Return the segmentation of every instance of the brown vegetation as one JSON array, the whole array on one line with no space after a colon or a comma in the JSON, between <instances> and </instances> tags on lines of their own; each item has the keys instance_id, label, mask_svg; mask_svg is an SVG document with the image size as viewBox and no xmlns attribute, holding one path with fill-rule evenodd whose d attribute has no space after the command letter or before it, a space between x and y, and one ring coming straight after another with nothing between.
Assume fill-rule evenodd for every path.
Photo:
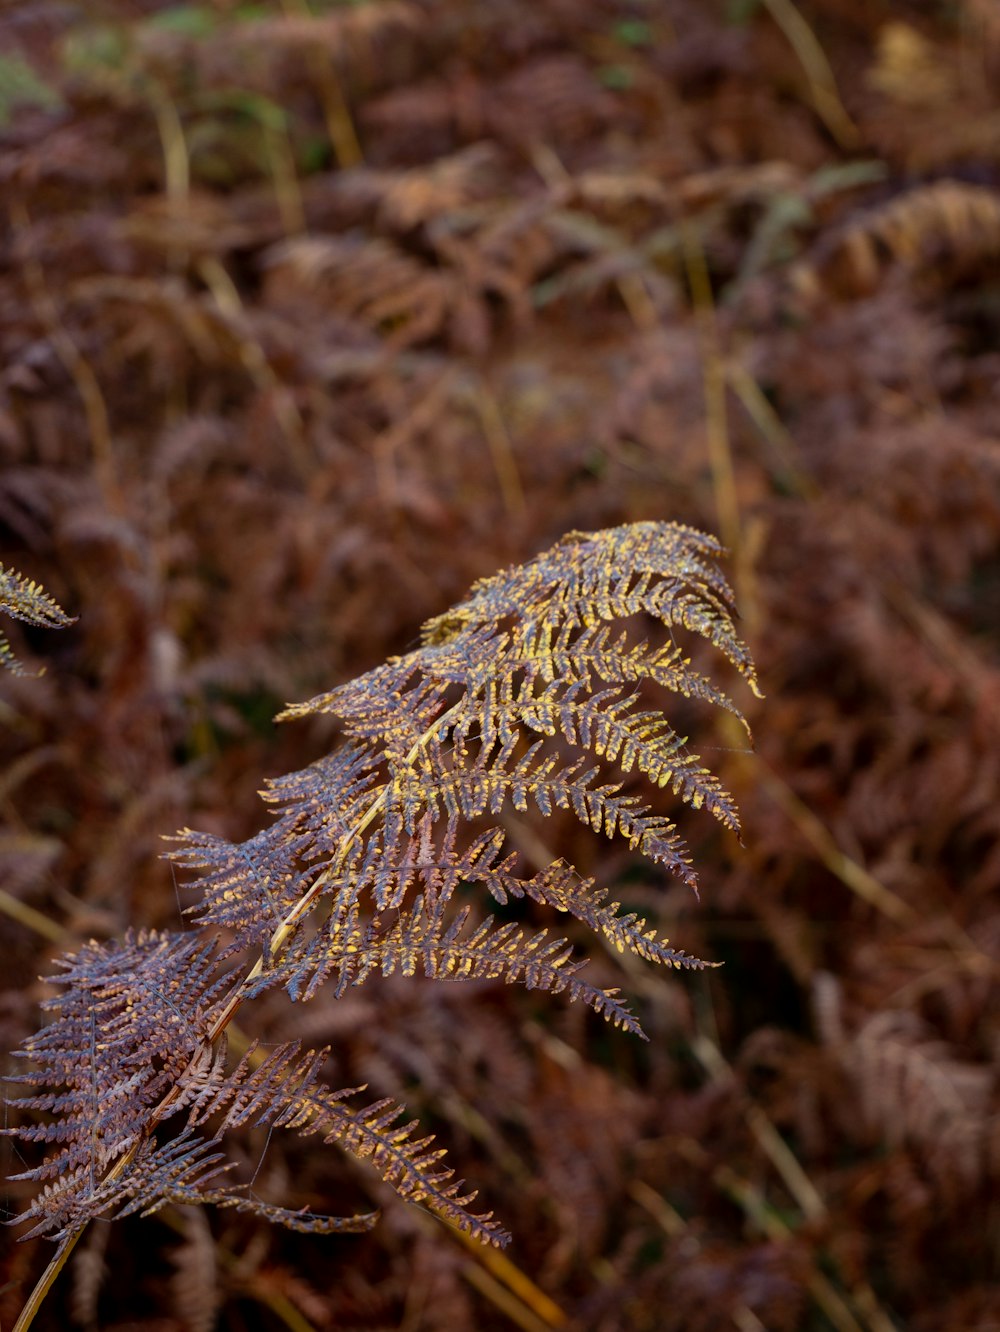
<instances>
[{"instance_id":1,"label":"brown vegetation","mask_svg":"<svg viewBox=\"0 0 1000 1332\"><path fill-rule=\"evenodd\" d=\"M351 7L296 0L251 6L112 0L80 7L24 0L0 17L0 562L39 582L77 622L61 629L3 625L28 675L3 677L0 1050L14 1049L33 1031L53 954L133 928L179 929L181 906L160 837L185 824L239 840L261 828L258 787L329 750L335 732L324 717L272 727L274 714L412 647L422 621L457 601L475 578L531 556L569 530L673 518L720 534L768 702L749 711L757 745L690 705L702 752L738 796L746 847L695 818L682 824L702 873L702 900L572 824L513 817L507 830L536 869L563 855L688 951L727 964L699 974L648 975L593 947L593 975L633 997L650 1044L609 1032L585 1010L485 979L454 987L391 977L298 1012L262 995L255 1015L266 1040L333 1045L338 1084L405 1100L515 1236L506 1255L465 1249L435 1222L313 1143L245 1141L262 1197L335 1211L387 1208L368 1236L285 1236L244 1215L193 1210L94 1228L36 1326L187 1328L628 1329L989 1329L998 1325L996 952L1000 943L1000 412L1000 35L991 4L869 6L847 0L704 5L687 0L377 0ZM11 1236L0 1260L0 1321L8 1327L48 1254ZM6 1184L7 1214L24 1210L31 1186Z\"/></svg>"}]
</instances>

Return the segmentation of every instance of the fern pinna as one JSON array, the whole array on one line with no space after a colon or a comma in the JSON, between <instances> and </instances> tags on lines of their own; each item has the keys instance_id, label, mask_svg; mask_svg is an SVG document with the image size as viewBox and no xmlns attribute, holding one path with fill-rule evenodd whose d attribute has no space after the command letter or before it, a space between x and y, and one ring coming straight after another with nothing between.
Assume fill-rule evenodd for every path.
<instances>
[{"instance_id":1,"label":"fern pinna","mask_svg":"<svg viewBox=\"0 0 1000 1332\"><path fill-rule=\"evenodd\" d=\"M67 615L53 598L47 594L40 585L17 572L0 565L0 610L18 619L37 626L59 628L73 623L73 617ZM5 634L0 631L0 666L19 675L29 673L16 657Z\"/></svg>"},{"instance_id":2,"label":"fern pinna","mask_svg":"<svg viewBox=\"0 0 1000 1332\"><path fill-rule=\"evenodd\" d=\"M22 1140L54 1144L48 1159L23 1175L46 1184L19 1220L68 1246L92 1217L154 1211L169 1202L229 1205L309 1232L365 1229L375 1214L336 1219L264 1204L227 1179L224 1135L245 1123L318 1134L371 1163L396 1190L479 1239L503 1244L506 1234L492 1216L470 1210L473 1199L393 1101L355 1108L359 1091L331 1091L321 1077L327 1052L284 1043L262 1054L254 1045L233 1065L227 1057L225 1030L245 1001L280 986L297 1002L330 985L338 996L378 972L452 979L495 978L568 995L634 1033L641 1028L617 992L588 982L569 942L548 932L474 915L469 886L500 903L523 897L571 915L621 949L673 967L702 967L609 899L609 892L560 859L531 876L521 872L502 823L505 811L564 809L694 886L684 842L671 820L612 777L634 771L736 831L734 802L660 712L641 705L645 681L741 713L722 690L695 669L673 637L678 627L710 640L757 693L753 664L733 625L731 591L714 562L721 550L713 538L678 524L642 523L591 534L573 533L529 563L480 581L463 603L425 625L421 647L282 715L335 714L343 737L331 756L270 784L265 794L276 815L266 830L239 844L185 830L170 857L196 872L195 931L130 933L121 943L91 944L63 960L54 1020L20 1050L37 1069L21 1077L39 1090L18 1100L22 1111L45 1113L14 1131ZM643 616L664 626L666 642L650 643L635 631Z\"/></svg>"}]
</instances>

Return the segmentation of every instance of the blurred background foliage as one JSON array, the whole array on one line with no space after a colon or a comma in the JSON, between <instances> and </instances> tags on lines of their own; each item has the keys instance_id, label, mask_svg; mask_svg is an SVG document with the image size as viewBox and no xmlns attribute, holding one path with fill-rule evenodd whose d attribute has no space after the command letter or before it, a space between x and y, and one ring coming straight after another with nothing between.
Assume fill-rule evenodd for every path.
<instances>
[{"instance_id":1,"label":"blurred background foliage","mask_svg":"<svg viewBox=\"0 0 1000 1332\"><path fill-rule=\"evenodd\" d=\"M337 1210L385 1203L385 1220L369 1237L291 1238L227 1215L181 1214L93 1230L37 1326L154 1329L683 1329L994 1330L1000 1326L997 970L1000 864L1000 18L994 0L389 0L171 5L145 0L7 0L0 26L0 561L42 584L77 621L61 631L11 624L12 648L35 671L0 684L0 1049L13 1049L36 1024L41 974L61 949L135 925L177 926L185 892L159 858L162 835L183 824L241 838L262 825L261 781L319 756L334 739L320 724L272 726L273 713L399 652L476 577L528 557L566 532L649 518L687 521L721 534L768 700L753 711L756 746L691 708L690 729L741 800L745 848L685 818L703 884L702 901L568 825L511 823L529 861L564 854L720 971L671 979L595 955L594 976L634 995L652 1042L641 1046L574 1010L498 984L389 983L296 1014L263 999L255 1017L265 1038L333 1042L337 1081L404 1098L516 1235L507 1256L474 1252L322 1147L246 1140L262 1196ZM0 1259L0 1320L10 1325L47 1253L10 1241ZM4 1209L19 1211L22 1185L6 1184Z\"/></svg>"}]
</instances>

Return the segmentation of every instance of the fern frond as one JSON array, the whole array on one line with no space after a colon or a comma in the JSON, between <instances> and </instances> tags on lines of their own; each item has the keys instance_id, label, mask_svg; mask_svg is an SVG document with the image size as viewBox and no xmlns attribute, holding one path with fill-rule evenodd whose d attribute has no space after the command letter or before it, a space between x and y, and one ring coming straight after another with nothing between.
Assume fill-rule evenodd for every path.
<instances>
[{"instance_id":1,"label":"fern frond","mask_svg":"<svg viewBox=\"0 0 1000 1332\"><path fill-rule=\"evenodd\" d=\"M567 914L623 951L675 968L706 965L674 948L563 860L526 877L500 823L508 812L567 813L697 887L685 842L668 815L624 784L637 776L738 831L734 802L663 714L642 701L646 682L741 713L722 690L694 669L673 636L678 629L707 639L758 692L750 655L735 630L730 589L714 561L720 550L714 539L678 525L649 523L569 537L529 563L476 583L465 603L425 626L422 646L283 715L334 714L344 736L331 756L270 783L263 794L277 815L268 828L241 843L184 830L168 857L196 873L195 934L130 933L120 945L89 944L63 966L56 1019L21 1051L39 1070L19 1079L37 1088L18 1102L22 1111L52 1118L13 1131L54 1151L24 1177L48 1182L21 1219L37 1222L32 1233L65 1236L97 1215L155 1211L169 1201L215 1203L312 1232L367 1229L375 1214L338 1219L261 1202L240 1185L218 1182L230 1169L222 1141L245 1125L318 1134L372 1165L397 1192L479 1239L501 1244L507 1236L490 1215L469 1211L473 1198L393 1100L354 1110L351 1089L331 1090L320 1079L328 1052L285 1043L260 1059L255 1046L230 1070L224 1030L243 1002L277 987L302 1002L328 982L337 997L377 974L502 981L577 999L616 1025L640 1035L641 1026L614 989L588 984L570 941L549 930L478 915L468 890L478 887L501 905L519 897ZM658 620L670 640L658 647L634 639L637 614ZM187 1116L181 1134L159 1143L156 1128L178 1112ZM258 951L257 962L240 976L225 969L246 950Z\"/></svg>"},{"instance_id":2,"label":"fern frond","mask_svg":"<svg viewBox=\"0 0 1000 1332\"><path fill-rule=\"evenodd\" d=\"M511 669L526 669L547 681L579 682L591 689L594 678L607 684L639 683L648 680L684 697L702 700L731 711L746 726L744 716L728 695L692 666L680 647L670 643L653 650L645 640L631 645L624 630L614 637L611 625L599 624L580 631L566 624L554 635L551 626L539 626L536 631L525 633L523 656L510 662Z\"/></svg>"},{"instance_id":3,"label":"fern frond","mask_svg":"<svg viewBox=\"0 0 1000 1332\"><path fill-rule=\"evenodd\" d=\"M269 781L264 792L264 799L285 811L289 822L285 825L307 833L317 854L333 854L350 843L353 830L370 803L372 790L377 785L376 770L379 758L355 745L344 745L340 749L303 770Z\"/></svg>"},{"instance_id":4,"label":"fern frond","mask_svg":"<svg viewBox=\"0 0 1000 1332\"><path fill-rule=\"evenodd\" d=\"M336 1142L358 1159L368 1161L402 1199L425 1205L440 1218L478 1240L501 1246L509 1240L509 1235L490 1213L472 1213L467 1209L477 1196L475 1189L462 1193L464 1181L455 1179L453 1170L440 1164L445 1149L433 1148L434 1136L413 1139L416 1121L398 1125L404 1109L390 1099L379 1100L362 1111L351 1111L325 1092L311 1089L301 1093L297 1102L292 1102L277 1122L282 1126L296 1128L304 1134L323 1133L325 1142Z\"/></svg>"},{"instance_id":5,"label":"fern frond","mask_svg":"<svg viewBox=\"0 0 1000 1332\"><path fill-rule=\"evenodd\" d=\"M59 961L64 973L53 980L65 991L43 1002L43 1007L60 1014L14 1054L30 1060L40 1071L12 1076L11 1081L65 1089L23 1099L27 1108L47 1108L43 1103L50 1098L64 1110L59 1132L68 1145L47 1171L54 1174L88 1158L93 1145L92 1122L98 1116L106 1123L100 1139L106 1160L119 1154L118 1139L128 1140L136 1129L135 1112L154 1103L187 1066L209 1029L213 1007L226 980L218 976L213 944L196 936L145 931L128 933L120 945L87 944L75 955Z\"/></svg>"},{"instance_id":6,"label":"fern frond","mask_svg":"<svg viewBox=\"0 0 1000 1332\"><path fill-rule=\"evenodd\" d=\"M439 980L498 979L556 993L564 991L628 1031L642 1035L641 1028L614 990L604 990L586 983L575 974L585 965L585 959L576 960L566 939L550 938L547 929L532 934L510 923L498 925L490 916L467 931L472 908L468 905L448 917L430 894L420 898L385 932L344 932L337 917L334 928L324 931L322 940L310 941L298 961L297 981L308 967L314 970L302 997L308 997L332 971L338 974L337 994L351 985L362 985L373 973L413 975L418 973Z\"/></svg>"},{"instance_id":7,"label":"fern frond","mask_svg":"<svg viewBox=\"0 0 1000 1332\"><path fill-rule=\"evenodd\" d=\"M47 627L64 627L73 622L75 618L66 614L54 599L46 593L40 585L15 571L0 566L0 610L29 623Z\"/></svg>"},{"instance_id":8,"label":"fern frond","mask_svg":"<svg viewBox=\"0 0 1000 1332\"><path fill-rule=\"evenodd\" d=\"M233 931L233 939L219 957L249 948L262 947L301 893L304 876L297 859L309 839L307 833L296 830L286 819L242 843L231 843L222 838L185 829L170 839L184 844L167 856L181 867L203 871L199 880L200 901L184 910L202 924L211 923Z\"/></svg>"},{"instance_id":9,"label":"fern frond","mask_svg":"<svg viewBox=\"0 0 1000 1332\"><path fill-rule=\"evenodd\" d=\"M137 1213L148 1217L169 1203L198 1204L205 1200L207 1184L235 1168L235 1163L227 1161L214 1138L204 1139L187 1126L175 1137L158 1145L153 1138L146 1138L125 1176L104 1183L94 1196L95 1216L115 1205L114 1219L119 1219Z\"/></svg>"},{"instance_id":10,"label":"fern frond","mask_svg":"<svg viewBox=\"0 0 1000 1332\"><path fill-rule=\"evenodd\" d=\"M424 735L440 709L439 689L429 682L415 683L416 669L412 659L402 658L373 670L367 674L305 704L289 706L279 714L278 720L286 720L316 712L333 712L343 721L345 734L366 743L378 742L387 758L401 758Z\"/></svg>"},{"instance_id":11,"label":"fern frond","mask_svg":"<svg viewBox=\"0 0 1000 1332\"><path fill-rule=\"evenodd\" d=\"M632 951L646 960L684 969L703 969L708 964L683 952L668 948L666 939L658 939L655 931L645 929L646 921L632 913L623 916L617 915L621 903L613 902L605 906L608 890L597 887L592 879L582 880L570 864L559 859L528 880L506 875L502 884L494 882L488 884L501 902L510 897L527 896L540 903L571 914L596 932L603 933L619 952Z\"/></svg>"},{"instance_id":12,"label":"fern frond","mask_svg":"<svg viewBox=\"0 0 1000 1332\"><path fill-rule=\"evenodd\" d=\"M509 687L488 691L478 723L483 746L488 749L497 739L504 746L511 744L520 725L549 736L561 733L566 741L617 763L625 774L636 768L659 788L667 787L695 808L705 808L734 832L740 826L734 803L717 778L684 751L687 740L676 733L659 711L633 711L641 696L638 691L627 693L613 687L587 696L583 682L556 682L536 694L532 682L525 681L517 692ZM465 727L457 724L452 735L457 746L465 743Z\"/></svg>"},{"instance_id":13,"label":"fern frond","mask_svg":"<svg viewBox=\"0 0 1000 1332\"><path fill-rule=\"evenodd\" d=\"M120 945L87 944L75 957L63 960L64 974L56 979L66 990L44 1003L60 1015L15 1054L30 1059L37 1069L11 1080L42 1087L40 1094L13 1099L14 1106L58 1114L55 1124L28 1125L15 1131L24 1139L58 1144L56 1150L38 1166L23 1173L23 1178L57 1178L17 1220L38 1220L31 1234L63 1235L82 1222L115 1208L135 1209L195 1190L195 1182L215 1174L219 1156L206 1157L208 1145L186 1137L175 1152L157 1148L148 1134L163 1096L182 1083L186 1096L204 1080L219 1076L222 1056L205 1043L211 1016L226 978L218 975L213 943L197 937L150 932L130 933Z\"/></svg>"},{"instance_id":14,"label":"fern frond","mask_svg":"<svg viewBox=\"0 0 1000 1332\"><path fill-rule=\"evenodd\" d=\"M64 627L75 622L40 585L13 570L0 566L0 610L22 621L42 627ZM26 670L17 659L5 635L0 631L0 664L15 674L25 674Z\"/></svg>"},{"instance_id":15,"label":"fern frond","mask_svg":"<svg viewBox=\"0 0 1000 1332\"><path fill-rule=\"evenodd\" d=\"M638 850L694 887L696 883L683 840L670 820L654 814L635 795L623 794L620 782L599 782L600 770L597 766L585 767L586 755L560 768L558 756L542 754L543 741L537 741L522 755L512 761L508 746L465 769L455 769L442 773L425 769L402 773L386 796L386 827L412 832L418 818L426 812L439 817L442 811L470 820L488 813L499 814L507 804L520 813L529 810L529 799L545 817L558 807L571 812L586 826L611 838L621 834L632 849Z\"/></svg>"},{"instance_id":16,"label":"fern frond","mask_svg":"<svg viewBox=\"0 0 1000 1332\"><path fill-rule=\"evenodd\" d=\"M425 645L445 643L464 630L500 624L510 616L534 633L558 626L585 629L640 613L650 614L668 626L676 624L705 637L733 663L756 694L759 690L750 654L733 629L731 587L712 560L723 552L716 539L682 525L648 522L592 533L574 532L533 561L476 583L465 603L424 626Z\"/></svg>"},{"instance_id":17,"label":"fern frond","mask_svg":"<svg viewBox=\"0 0 1000 1332\"><path fill-rule=\"evenodd\" d=\"M301 1058L297 1041L276 1047L259 1067L253 1068L253 1051L249 1052L229 1077L197 1110L195 1122L200 1123L224 1109L220 1133L248 1124L297 1130L305 1136L322 1132L325 1142L336 1142L359 1160L368 1160L401 1197L424 1203L448 1222L475 1237L500 1244L507 1236L490 1216L468 1212L476 1192L461 1194L461 1181L454 1181L452 1170L440 1164L444 1149L430 1149L433 1137L413 1138L415 1120L400 1127L397 1122L404 1110L394 1102L382 1099L362 1110L353 1110L342 1102L362 1089L330 1090L319 1084L319 1072L329 1051L307 1051ZM250 1200L212 1197L225 1205L251 1209ZM291 1213L297 1229L310 1229L306 1213Z\"/></svg>"},{"instance_id":18,"label":"fern frond","mask_svg":"<svg viewBox=\"0 0 1000 1332\"><path fill-rule=\"evenodd\" d=\"M641 610L710 638L757 689L752 665L730 617L731 590L712 560L719 548L714 539L673 524L643 524L592 535L576 533L525 566L480 581L459 608L425 626L424 646L281 715L295 718L319 711L339 716L348 740L328 758L270 784L266 798L280 807L280 823L238 848L193 838L174 856L205 869L200 917L234 929L236 947L260 940L284 905L296 922L323 906L316 931L302 935L278 924L267 944L267 959L246 986L247 997L281 984L295 998L309 998L331 974L341 994L378 940L367 911L401 907L408 896L433 892L440 908L460 881L483 882L495 897L504 837L494 828L478 846L484 865L460 851L457 828L506 809L570 810L591 829L626 842L689 884L697 886L685 844L674 824L586 760L590 754L628 774L635 770L737 832L736 807L716 777L700 765L662 714L640 707L640 686L647 680L739 712L728 696L693 668L676 643L653 649L607 621ZM442 846L432 845L432 827L442 821L447 829ZM658 949L636 937L637 950L648 956ZM559 740L579 751L574 756L552 748Z\"/></svg>"},{"instance_id":19,"label":"fern frond","mask_svg":"<svg viewBox=\"0 0 1000 1332\"><path fill-rule=\"evenodd\" d=\"M695 808L705 808L730 829L738 831L739 822L733 803L717 778L683 751L687 737L680 737L658 711L631 711L640 696L636 693L622 695L618 690L606 690L581 702L576 698L577 687L572 687L559 710L560 727L567 740L619 764L626 774L635 767L660 788L671 786L673 793Z\"/></svg>"},{"instance_id":20,"label":"fern frond","mask_svg":"<svg viewBox=\"0 0 1000 1332\"><path fill-rule=\"evenodd\" d=\"M288 1209L228 1190L203 1193L198 1202L235 1210L299 1233L322 1234L366 1233L378 1223L381 1213L377 1211L346 1216L338 1216L311 1212L306 1209Z\"/></svg>"},{"instance_id":21,"label":"fern frond","mask_svg":"<svg viewBox=\"0 0 1000 1332\"><path fill-rule=\"evenodd\" d=\"M15 1221L36 1221L29 1234L62 1238L79 1225L103 1215L152 1214L167 1203L216 1204L262 1215L295 1229L329 1233L370 1228L375 1214L342 1219L271 1206L249 1197L241 1186L211 1187L234 1167L220 1147L224 1134L247 1123L268 1127L307 1126L315 1110L330 1141L342 1139L347 1151L386 1165L403 1196L422 1199L468 1233L495 1240L502 1232L488 1220L465 1210L475 1194L461 1195L450 1170L439 1164L442 1151L425 1152L430 1139L406 1142L414 1125L379 1136L388 1109L382 1101L365 1112L334 1108L358 1089L329 1091L317 1081L328 1050L301 1052L295 1042L276 1047L257 1068L253 1046L231 1073L224 1072L225 1051L207 1040L208 1020L219 985L215 956L196 937L149 932L128 937L120 948L91 944L66 965L68 994L48 1003L63 1007L60 1017L18 1052L41 1067L14 1080L53 1089L14 1100L13 1105L58 1115L57 1122L3 1130L25 1140L56 1144L58 1149L40 1165L14 1178L45 1180L55 1177ZM170 1101L172 1112L187 1108L187 1124L177 1136L159 1144L151 1133L161 1117L164 1091L180 1088ZM214 1131L202 1132L213 1118L220 1120Z\"/></svg>"},{"instance_id":22,"label":"fern frond","mask_svg":"<svg viewBox=\"0 0 1000 1332\"><path fill-rule=\"evenodd\" d=\"M643 1030L628 1009L616 998L617 991L599 989L580 980L576 974L586 961L573 959L571 946L563 938L550 938L547 929L531 934L511 923L497 925L489 916L469 933L464 932L472 909L466 906L447 924L421 900L397 922L391 931L368 950L365 962L369 970L379 966L385 976L397 970L409 976L421 969L426 976L437 979L501 978L510 983L520 982L532 989L543 989L556 993L566 990L573 999L580 1000L618 1026L641 1036Z\"/></svg>"},{"instance_id":23,"label":"fern frond","mask_svg":"<svg viewBox=\"0 0 1000 1332\"><path fill-rule=\"evenodd\" d=\"M844 284L858 294L870 290L879 279L887 259L904 268L929 274L938 282L943 275L970 274L995 263L1000 250L1000 196L995 189L950 178L921 183L855 218L840 233L834 233L817 255L815 268L804 270Z\"/></svg>"}]
</instances>

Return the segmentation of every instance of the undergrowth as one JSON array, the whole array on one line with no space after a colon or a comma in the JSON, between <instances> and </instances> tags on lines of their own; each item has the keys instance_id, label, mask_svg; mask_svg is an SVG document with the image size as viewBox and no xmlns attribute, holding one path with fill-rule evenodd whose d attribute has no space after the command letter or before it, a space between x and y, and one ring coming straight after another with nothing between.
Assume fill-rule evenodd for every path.
<instances>
[{"instance_id":1,"label":"undergrowth","mask_svg":"<svg viewBox=\"0 0 1000 1332\"><path fill-rule=\"evenodd\" d=\"M15 620L7 634L26 675L3 674L0 737L0 1050L21 1047L35 1029L54 955L136 930L178 931L185 899L159 855L161 830L188 824L237 846L258 833L260 780L304 769L336 741L332 716L271 729L280 700L307 698L416 648L419 626L481 577L550 546L562 533L672 517L723 538L742 618L770 698L752 763L741 727L675 698L672 717L737 798L748 833L739 855L714 819L688 819L692 855L712 888L696 911L681 880L663 882L619 839L596 838L570 814L508 813L506 832L533 873L562 858L693 952L727 965L675 978L629 965L621 983L585 927L561 917L596 986L623 985L651 1041L619 1040L589 1008L481 977L460 988L391 975L295 1006L277 989L253 1000L256 1032L338 1051L331 1082L402 1102L441 1140L515 1236L507 1250L467 1249L421 1211L379 1195L385 1222L362 1236L288 1235L235 1210L185 1209L90 1228L37 1324L116 1327L149 1306L171 1332L268 1318L283 1326L505 1330L572 1323L601 1332L699 1332L715 1325L990 1330L997 1321L995 992L1000 872L997 697L1000 662L1000 464L996 446L999 30L991 0L939 6L617 0L169 5L115 0L79 7L24 0L0 17L0 556L78 617L59 633ZM275 1132L254 1188L287 1200L290 1179L362 1213L372 1198L337 1152ZM43 1239L0 1247L0 1320L9 1327L49 1253ZM547 906L521 898L501 910L525 932L552 925ZM31 1181L6 1186L8 1216L31 1205ZM265 1145L249 1136L250 1174Z\"/></svg>"}]
</instances>

